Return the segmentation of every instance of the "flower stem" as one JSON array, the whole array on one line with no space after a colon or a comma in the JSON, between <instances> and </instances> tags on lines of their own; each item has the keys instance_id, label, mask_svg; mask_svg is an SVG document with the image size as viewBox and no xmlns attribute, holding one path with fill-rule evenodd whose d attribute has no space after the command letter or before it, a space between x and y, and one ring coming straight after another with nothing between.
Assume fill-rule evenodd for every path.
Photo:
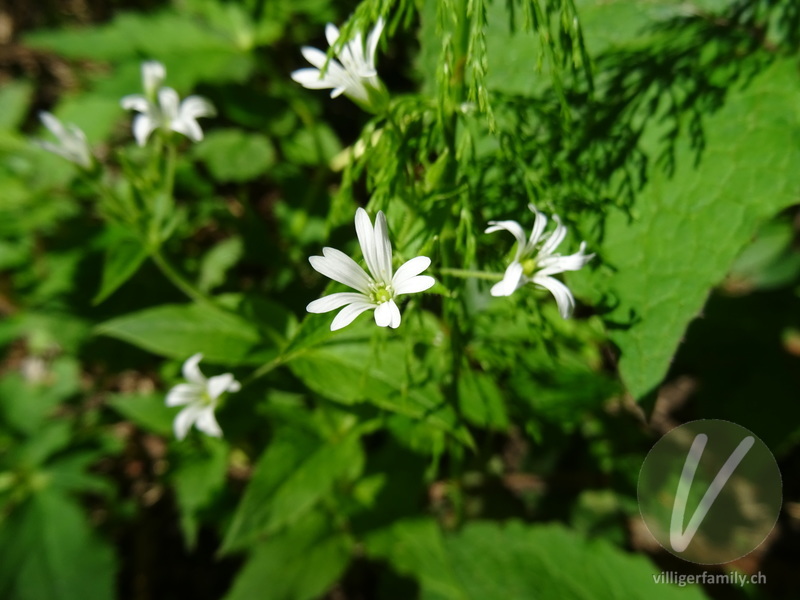
<instances>
[{"instance_id":1,"label":"flower stem","mask_svg":"<svg viewBox=\"0 0 800 600\"><path fill-rule=\"evenodd\" d=\"M150 256L161 271L173 284L191 299L201 304L218 309L220 308L212 299L198 289L182 275L177 270L166 258L162 253L160 248L151 248L150 252Z\"/></svg>"},{"instance_id":2,"label":"flower stem","mask_svg":"<svg viewBox=\"0 0 800 600\"><path fill-rule=\"evenodd\" d=\"M493 281L498 281L503 279L503 274L481 271L463 269L453 268L440 268L439 273L443 275L447 275L466 279L471 278Z\"/></svg>"}]
</instances>

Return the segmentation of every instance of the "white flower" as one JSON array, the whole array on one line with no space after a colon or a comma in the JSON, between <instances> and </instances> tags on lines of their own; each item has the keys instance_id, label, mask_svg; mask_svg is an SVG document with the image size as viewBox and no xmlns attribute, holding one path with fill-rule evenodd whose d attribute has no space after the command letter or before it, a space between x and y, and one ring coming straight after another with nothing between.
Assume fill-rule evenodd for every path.
<instances>
[{"instance_id":1,"label":"white flower","mask_svg":"<svg viewBox=\"0 0 800 600\"><path fill-rule=\"evenodd\" d=\"M379 39L384 27L384 20L380 17L375 26L367 37L366 49L363 42L362 34L358 33L353 40L344 45L341 52L336 54L337 59L332 59L328 62L326 53L316 48L306 46L301 49L303 55L315 68L305 68L294 71L291 75L292 79L309 89L323 89L332 88L331 97L335 98L344 93L353 100L368 107L373 106L377 94L382 95L386 92L377 76L375 64L375 55ZM328 43L332 47L339 37L339 29L329 22L325 31ZM327 69L323 75L322 71L327 61Z\"/></svg>"},{"instance_id":2,"label":"white flower","mask_svg":"<svg viewBox=\"0 0 800 600\"><path fill-rule=\"evenodd\" d=\"M177 92L169 87L160 87L166 73L164 66L155 60L142 63L142 77L145 94L135 94L122 97L121 106L127 110L134 110L141 113L135 117L132 128L135 139L140 146L144 146L151 133L157 129L167 132L171 130L182 134L196 142L202 140L203 132L196 118L214 116L215 110L212 104L204 98L194 95L187 97L182 103Z\"/></svg>"},{"instance_id":3,"label":"white flower","mask_svg":"<svg viewBox=\"0 0 800 600\"><path fill-rule=\"evenodd\" d=\"M55 117L51 113L42 111L38 114L43 125L56 137L58 143L37 140L36 144L48 151L58 155L86 169L90 168L92 163L92 156L87 139L83 131L73 124L64 125Z\"/></svg>"},{"instance_id":4,"label":"white flower","mask_svg":"<svg viewBox=\"0 0 800 600\"><path fill-rule=\"evenodd\" d=\"M594 254L585 255L586 242L582 242L577 253L565 257L554 252L566 235L566 229L557 215L552 216L557 227L548 234L544 234L548 218L531 204L528 208L536 214L533 229L527 241L521 225L515 221L490 221L485 233L490 233L501 230L509 231L516 239L518 244L514 259L506 270L502 280L491 288L491 295L496 296L508 296L527 283L532 283L551 292L555 298L562 318L569 318L575 305L574 297L566 285L551 276L562 272L579 270L593 258Z\"/></svg>"},{"instance_id":5,"label":"white flower","mask_svg":"<svg viewBox=\"0 0 800 600\"><path fill-rule=\"evenodd\" d=\"M216 420L214 412L219 398L224 392L236 392L241 388L240 383L236 381L231 373L227 373L209 378L205 377L199 369L199 363L202 359L202 354L198 353L186 360L182 369L183 376L189 382L176 385L169 392L166 399L166 406L186 406L176 416L173 424L175 435L179 440L184 439L190 427L194 424L196 428L210 436L220 437L222 432Z\"/></svg>"},{"instance_id":6,"label":"white flower","mask_svg":"<svg viewBox=\"0 0 800 600\"><path fill-rule=\"evenodd\" d=\"M361 313L373 309L377 326L397 328L401 321L401 315L395 300L399 295L423 292L435 284L433 277L420 275L430 264L430 259L422 255L405 262L393 275L392 260L392 251L385 214L381 211L377 213L374 229L366 211L362 208L357 208L355 224L360 246L369 270L369 274L352 259L341 251L328 247L323 248L323 256L311 256L309 261L315 270L331 279L354 288L357 292L336 293L323 297L308 304L307 311L313 313L323 313L342 308L331 324L332 332L348 325Z\"/></svg>"}]
</instances>

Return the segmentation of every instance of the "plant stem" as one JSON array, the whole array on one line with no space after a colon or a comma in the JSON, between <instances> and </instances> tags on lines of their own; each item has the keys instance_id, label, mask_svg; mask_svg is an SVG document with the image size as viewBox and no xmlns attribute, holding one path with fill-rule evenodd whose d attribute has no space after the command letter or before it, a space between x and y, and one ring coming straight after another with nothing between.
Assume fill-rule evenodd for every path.
<instances>
[{"instance_id":1,"label":"plant stem","mask_svg":"<svg viewBox=\"0 0 800 600\"><path fill-rule=\"evenodd\" d=\"M217 309L221 309L212 299L198 289L174 268L168 260L163 255L160 248L154 248L150 250L150 256L161 271L175 286L193 300L201 304Z\"/></svg>"},{"instance_id":2,"label":"plant stem","mask_svg":"<svg viewBox=\"0 0 800 600\"><path fill-rule=\"evenodd\" d=\"M454 268L445 268L439 268L439 273L443 275L447 275L466 279L471 278L493 281L499 281L503 279L504 274L488 272Z\"/></svg>"}]
</instances>

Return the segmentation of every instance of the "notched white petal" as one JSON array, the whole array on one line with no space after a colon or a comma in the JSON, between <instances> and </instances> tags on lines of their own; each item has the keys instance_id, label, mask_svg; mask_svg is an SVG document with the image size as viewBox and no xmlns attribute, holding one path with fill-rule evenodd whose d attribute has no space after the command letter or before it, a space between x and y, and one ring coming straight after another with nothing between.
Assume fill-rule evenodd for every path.
<instances>
[{"instance_id":1,"label":"notched white petal","mask_svg":"<svg viewBox=\"0 0 800 600\"><path fill-rule=\"evenodd\" d=\"M520 285L523 273L523 268L521 264L517 262L512 262L506 270L503 280L493 286L490 291L491 295L496 297L505 296L510 296Z\"/></svg>"},{"instance_id":2,"label":"notched white petal","mask_svg":"<svg viewBox=\"0 0 800 600\"><path fill-rule=\"evenodd\" d=\"M182 367L182 375L187 381L204 386L206 383L206 379L199 368L199 364L203 357L203 353L196 353L185 361Z\"/></svg>"},{"instance_id":3,"label":"notched white petal","mask_svg":"<svg viewBox=\"0 0 800 600\"><path fill-rule=\"evenodd\" d=\"M345 305L353 303L368 302L369 298L365 294L346 292L341 292L328 295L313 301L306 306L307 312L319 314L328 312L340 308Z\"/></svg>"},{"instance_id":4,"label":"notched white petal","mask_svg":"<svg viewBox=\"0 0 800 600\"><path fill-rule=\"evenodd\" d=\"M189 429L199 416L203 409L195 404L190 404L178 413L174 420L173 427L175 435L178 440L183 440L186 436Z\"/></svg>"},{"instance_id":5,"label":"notched white petal","mask_svg":"<svg viewBox=\"0 0 800 600\"><path fill-rule=\"evenodd\" d=\"M220 375L209 378L207 385L207 392L211 399L215 400L224 393L230 390L231 387L236 381L231 373L225 373Z\"/></svg>"},{"instance_id":6,"label":"notched white petal","mask_svg":"<svg viewBox=\"0 0 800 600\"><path fill-rule=\"evenodd\" d=\"M217 421L212 407L208 406L200 411L195 421L195 427L200 431L212 437L222 437L222 431Z\"/></svg>"},{"instance_id":7,"label":"notched white petal","mask_svg":"<svg viewBox=\"0 0 800 600\"><path fill-rule=\"evenodd\" d=\"M372 309L376 305L363 302L365 303L354 303L346 306L336 315L331 324L331 331L336 331L352 323L359 315L368 310Z\"/></svg>"},{"instance_id":8,"label":"notched white petal","mask_svg":"<svg viewBox=\"0 0 800 600\"><path fill-rule=\"evenodd\" d=\"M423 292L429 289L435 285L435 280L432 276L421 275L406 279L401 283L394 286L395 294L400 295Z\"/></svg>"}]
</instances>

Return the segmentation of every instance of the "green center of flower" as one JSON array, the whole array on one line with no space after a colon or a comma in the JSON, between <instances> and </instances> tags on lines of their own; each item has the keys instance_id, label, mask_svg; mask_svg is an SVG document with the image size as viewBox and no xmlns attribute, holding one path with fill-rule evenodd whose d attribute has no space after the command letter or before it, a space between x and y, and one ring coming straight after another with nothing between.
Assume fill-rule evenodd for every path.
<instances>
[{"instance_id":1,"label":"green center of flower","mask_svg":"<svg viewBox=\"0 0 800 600\"><path fill-rule=\"evenodd\" d=\"M379 305L384 303L392 299L394 294L391 285L375 284L373 290L370 295L372 301Z\"/></svg>"},{"instance_id":2,"label":"green center of flower","mask_svg":"<svg viewBox=\"0 0 800 600\"><path fill-rule=\"evenodd\" d=\"M528 258L522 262L523 274L527 277L531 277L536 269L536 262L534 258Z\"/></svg>"},{"instance_id":3,"label":"green center of flower","mask_svg":"<svg viewBox=\"0 0 800 600\"><path fill-rule=\"evenodd\" d=\"M209 406L214 404L214 401L209 394L207 390L204 390L201 395L199 399L199 403L203 406Z\"/></svg>"}]
</instances>

